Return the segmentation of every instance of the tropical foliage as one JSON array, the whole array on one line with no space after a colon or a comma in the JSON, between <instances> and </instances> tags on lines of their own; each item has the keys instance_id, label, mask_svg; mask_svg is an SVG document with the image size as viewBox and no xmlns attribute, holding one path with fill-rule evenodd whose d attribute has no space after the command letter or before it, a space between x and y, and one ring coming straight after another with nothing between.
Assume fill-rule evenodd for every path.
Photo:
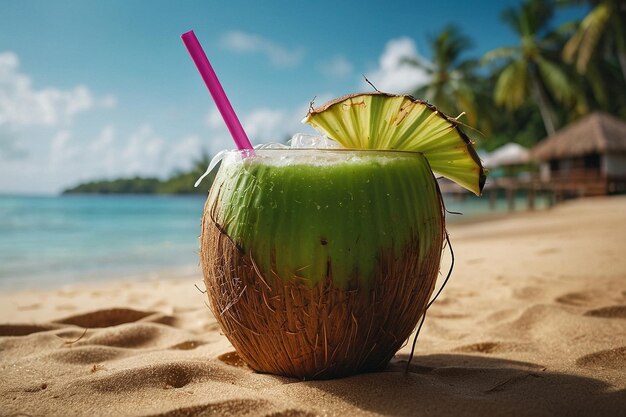
<instances>
[{"instance_id":1,"label":"tropical foliage","mask_svg":"<svg viewBox=\"0 0 626 417\"><path fill-rule=\"evenodd\" d=\"M519 6L505 9L501 15L502 20L519 39L517 45L506 46L489 51L479 61L483 68L476 67L476 59L467 54L472 41L454 26L447 26L429 42L433 62L413 62L431 74L430 82L412 93L417 97L424 98L451 115L456 115L463 111L467 114L466 122L483 132L483 137L473 134L480 146L490 150L510 141L529 147L564 125L592 111L601 110L626 119L626 3L622 0L561 0L557 3L550 0L524 0ZM569 22L559 27L552 26L553 17L564 7L587 5L590 12L579 22Z\"/></svg>"},{"instance_id":2,"label":"tropical foliage","mask_svg":"<svg viewBox=\"0 0 626 417\"><path fill-rule=\"evenodd\" d=\"M547 133L553 134L557 127L556 115L553 106L554 102L566 107L570 107L577 102L578 96L576 87L559 61L560 39L557 33L549 32L549 25L554 13L554 6L551 2L543 0L528 0L519 8L507 8L502 14L502 19L515 33L519 38L519 45L512 47L502 47L489 52L483 58L483 62L504 61L499 69L494 91L494 100L497 105L503 106L509 110L517 110L531 98L539 111Z\"/></svg>"},{"instance_id":3,"label":"tropical foliage","mask_svg":"<svg viewBox=\"0 0 626 417\"><path fill-rule=\"evenodd\" d=\"M622 0L612 0L594 1L586 1L592 8L588 14L578 25L578 29L566 44L563 50L563 57L569 63L574 62L577 70L580 74L585 74L593 57L599 55L604 55L605 59L616 60L621 70L623 79L626 83L626 3ZM561 0L562 4L580 3L580 1L570 0Z\"/></svg>"},{"instance_id":4,"label":"tropical foliage","mask_svg":"<svg viewBox=\"0 0 626 417\"><path fill-rule=\"evenodd\" d=\"M476 73L480 63L475 59L463 59L463 54L473 46L472 40L461 32L458 26L451 24L445 27L438 35L429 39L429 45L433 55L432 62L421 60L407 60L412 64L424 70L429 76L430 82L419 88L414 92L415 96L428 101L434 103L445 113L453 117L465 112L469 125L476 126L479 117L478 92L475 87L478 80Z\"/></svg>"}]
</instances>

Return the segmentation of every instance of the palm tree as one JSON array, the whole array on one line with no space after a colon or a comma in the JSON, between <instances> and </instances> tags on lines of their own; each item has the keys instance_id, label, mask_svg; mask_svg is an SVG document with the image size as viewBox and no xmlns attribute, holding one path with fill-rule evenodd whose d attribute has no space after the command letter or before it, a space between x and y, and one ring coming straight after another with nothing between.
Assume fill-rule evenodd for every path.
<instances>
[{"instance_id":1,"label":"palm tree","mask_svg":"<svg viewBox=\"0 0 626 417\"><path fill-rule=\"evenodd\" d=\"M464 35L456 25L449 24L435 37L429 38L429 44L433 57L432 62L416 60L406 60L410 63L424 70L430 77L430 82L415 90L412 94L433 104L443 112L449 115L454 116L464 112L470 125L476 126L478 118L478 109L476 93L474 86L477 78L474 73L475 69L479 66L478 61L473 59L462 59L462 54L473 46L470 38Z\"/></svg>"},{"instance_id":2,"label":"palm tree","mask_svg":"<svg viewBox=\"0 0 626 417\"><path fill-rule=\"evenodd\" d=\"M520 38L519 46L498 48L487 53L483 58L484 63L504 61L504 65L499 69L494 94L494 99L497 105L506 107L509 111L518 109L531 98L539 109L547 134L553 134L557 125L551 100L568 105L575 103L579 97L566 71L561 66L558 58L560 54L560 44L558 35L547 31L554 12L554 2L547 0L527 0L518 8L509 8L503 11L502 18Z\"/></svg>"},{"instance_id":3,"label":"palm tree","mask_svg":"<svg viewBox=\"0 0 626 417\"><path fill-rule=\"evenodd\" d=\"M570 63L575 62L577 71L582 74L586 74L592 57L602 46L609 56L617 56L617 60L625 82L626 82L626 2L622 0L589 0L585 1L575 0L560 0L561 4L570 4L588 3L592 8L579 25L578 29L566 44L563 50L563 58Z\"/></svg>"}]
</instances>

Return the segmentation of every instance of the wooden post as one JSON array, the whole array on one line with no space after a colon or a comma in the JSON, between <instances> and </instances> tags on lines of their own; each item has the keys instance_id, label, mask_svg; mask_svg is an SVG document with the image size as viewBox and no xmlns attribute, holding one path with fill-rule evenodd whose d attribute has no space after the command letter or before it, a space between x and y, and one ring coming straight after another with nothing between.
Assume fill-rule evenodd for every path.
<instances>
[{"instance_id":1,"label":"wooden post","mask_svg":"<svg viewBox=\"0 0 626 417\"><path fill-rule=\"evenodd\" d=\"M490 210L492 210L492 211L496 209L497 195L497 189L494 188L490 190L489 198Z\"/></svg>"},{"instance_id":2,"label":"wooden post","mask_svg":"<svg viewBox=\"0 0 626 417\"><path fill-rule=\"evenodd\" d=\"M561 202L563 199L563 190L560 188L559 188L555 190L555 205L561 203Z\"/></svg>"},{"instance_id":3,"label":"wooden post","mask_svg":"<svg viewBox=\"0 0 626 417\"><path fill-rule=\"evenodd\" d=\"M515 189L512 185L507 188L507 192L508 208L510 212L516 211L515 210Z\"/></svg>"},{"instance_id":4,"label":"wooden post","mask_svg":"<svg viewBox=\"0 0 626 417\"><path fill-rule=\"evenodd\" d=\"M544 191L546 196L547 204L547 208L552 208L555 204L555 192L553 188L547 187Z\"/></svg>"},{"instance_id":5,"label":"wooden post","mask_svg":"<svg viewBox=\"0 0 626 417\"><path fill-rule=\"evenodd\" d=\"M533 183L532 182L529 186L527 198L528 207L527 205L528 210L534 210L535 208L535 187Z\"/></svg>"}]
</instances>

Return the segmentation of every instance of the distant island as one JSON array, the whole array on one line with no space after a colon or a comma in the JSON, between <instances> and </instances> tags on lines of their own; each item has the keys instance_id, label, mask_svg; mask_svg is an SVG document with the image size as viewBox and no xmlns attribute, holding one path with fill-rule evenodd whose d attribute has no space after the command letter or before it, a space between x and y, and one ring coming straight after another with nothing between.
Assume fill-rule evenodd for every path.
<instances>
[{"instance_id":1,"label":"distant island","mask_svg":"<svg viewBox=\"0 0 626 417\"><path fill-rule=\"evenodd\" d=\"M143 177L137 176L130 178L121 178L110 180L99 180L82 183L65 190L61 193L65 195L72 194L176 194L180 195L187 194L201 194L206 195L208 189L212 183L215 175L215 170L204 179L201 187L194 187L194 183L205 171L210 161L209 155L204 154L199 160L195 161L191 170L177 172L167 179L161 179L153 177Z\"/></svg>"}]
</instances>

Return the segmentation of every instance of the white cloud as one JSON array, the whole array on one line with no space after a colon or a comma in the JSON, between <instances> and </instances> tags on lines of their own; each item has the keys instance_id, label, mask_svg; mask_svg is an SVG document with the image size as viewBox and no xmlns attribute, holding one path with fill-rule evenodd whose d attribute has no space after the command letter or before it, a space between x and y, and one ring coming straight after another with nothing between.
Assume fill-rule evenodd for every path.
<instances>
[{"instance_id":1,"label":"white cloud","mask_svg":"<svg viewBox=\"0 0 626 417\"><path fill-rule=\"evenodd\" d=\"M104 108L115 108L117 105L117 100L115 96L109 94L109 95L104 96L99 102L100 106Z\"/></svg>"},{"instance_id":2,"label":"white cloud","mask_svg":"<svg viewBox=\"0 0 626 417\"><path fill-rule=\"evenodd\" d=\"M213 107L209 112L207 115L206 121L208 126L212 129L218 129L222 127L223 127L224 122L222 117L221 114L217 108L218 107Z\"/></svg>"},{"instance_id":3,"label":"white cloud","mask_svg":"<svg viewBox=\"0 0 626 417\"><path fill-rule=\"evenodd\" d=\"M112 125L106 126L93 138L76 138L68 129L60 130L52 139L47 157L42 163L49 176L56 177L59 186L66 186L83 181L96 179L138 176L154 176L162 178L169 176L176 170L189 169L194 161L199 157L205 145L199 136L193 135L168 140L155 132L151 125L143 124L128 135L120 135Z\"/></svg>"},{"instance_id":4,"label":"white cloud","mask_svg":"<svg viewBox=\"0 0 626 417\"><path fill-rule=\"evenodd\" d=\"M353 69L353 65L347 58L342 55L336 55L325 61L320 62L319 67L320 70L324 75L335 78L344 78L348 76L352 73Z\"/></svg>"},{"instance_id":5,"label":"white cloud","mask_svg":"<svg viewBox=\"0 0 626 417\"><path fill-rule=\"evenodd\" d=\"M281 141L284 137L278 137L278 135L284 136L290 128L289 124L292 124L295 120L289 120L289 116L285 110L281 110L266 108L259 108L249 113L242 122L245 129L250 138L256 142Z\"/></svg>"},{"instance_id":6,"label":"white cloud","mask_svg":"<svg viewBox=\"0 0 626 417\"><path fill-rule=\"evenodd\" d=\"M189 135L184 137L177 139L173 145L169 148L164 162L166 166L171 167L170 170L186 170L192 168L194 162L198 160L207 147L205 139L197 135Z\"/></svg>"},{"instance_id":7,"label":"white cloud","mask_svg":"<svg viewBox=\"0 0 626 417\"><path fill-rule=\"evenodd\" d=\"M279 67L292 67L298 65L304 56L304 52L301 48L289 49L259 35L238 31L227 32L220 40L221 47L242 53L260 53L266 56L272 65Z\"/></svg>"},{"instance_id":8,"label":"white cloud","mask_svg":"<svg viewBox=\"0 0 626 417\"><path fill-rule=\"evenodd\" d=\"M284 132L287 128L286 124L292 124L287 111L282 109L258 108L242 115L241 122L243 127L251 142L256 143L266 142L270 140L275 141L281 139L276 137L277 132ZM212 134L229 135L223 119L219 111L215 107L208 111L206 120Z\"/></svg>"},{"instance_id":9,"label":"white cloud","mask_svg":"<svg viewBox=\"0 0 626 417\"><path fill-rule=\"evenodd\" d=\"M69 145L71 137L71 132L68 130L61 130L54 135L50 144L49 159L52 164L61 166L71 160L76 156L78 149L70 146Z\"/></svg>"},{"instance_id":10,"label":"white cloud","mask_svg":"<svg viewBox=\"0 0 626 417\"><path fill-rule=\"evenodd\" d=\"M108 125L103 128L101 132L96 139L90 144L89 149L91 152L101 154L109 149L111 149L114 143L115 131L113 125Z\"/></svg>"},{"instance_id":11,"label":"white cloud","mask_svg":"<svg viewBox=\"0 0 626 417\"><path fill-rule=\"evenodd\" d=\"M156 132L150 124L143 124L128 135L118 135L112 126L105 127L97 138L91 142L89 148L96 156L89 164L91 177L96 178L106 177L108 178L124 176L154 176L162 178L169 176L173 171L190 168L191 164L202 153L203 143L197 135L191 135L180 138L166 138Z\"/></svg>"},{"instance_id":12,"label":"white cloud","mask_svg":"<svg viewBox=\"0 0 626 417\"><path fill-rule=\"evenodd\" d=\"M414 41L406 36L388 41L382 54L379 59L379 64L376 70L367 74L367 78L381 91L400 94L405 93L409 93L416 88L428 82L430 77L424 70L416 67L405 60L416 60L426 63L427 62L418 52Z\"/></svg>"},{"instance_id":13,"label":"white cloud","mask_svg":"<svg viewBox=\"0 0 626 417\"><path fill-rule=\"evenodd\" d=\"M157 175L162 176L168 172L160 172L159 167L165 168L163 162L165 156L164 149L165 143L162 137L156 134L150 125L144 124L129 135L126 145L119 148L119 155L120 174L125 175Z\"/></svg>"},{"instance_id":14,"label":"white cloud","mask_svg":"<svg viewBox=\"0 0 626 417\"><path fill-rule=\"evenodd\" d=\"M111 108L116 105L115 97L109 95L101 99L97 99L86 86L79 85L67 90L50 87L39 89L34 88L30 77L20 72L18 56L12 52L2 52L0 56L0 126L5 125L17 127L30 126L50 126L69 125L77 114L99 107Z\"/></svg>"},{"instance_id":15,"label":"white cloud","mask_svg":"<svg viewBox=\"0 0 626 417\"><path fill-rule=\"evenodd\" d=\"M21 160L28 156L29 152L22 142L22 135L14 127L0 124L0 162L7 160Z\"/></svg>"},{"instance_id":16,"label":"white cloud","mask_svg":"<svg viewBox=\"0 0 626 417\"><path fill-rule=\"evenodd\" d=\"M150 124L144 123L121 133L112 124L94 128L92 121L84 125L80 119L80 114L97 109L116 107L116 98L110 94L98 98L85 86L80 85L67 89L52 87L36 88L28 75L21 72L17 55L11 52L0 53L0 192L55 192L77 183L96 179L125 177L134 175L166 177L178 169L188 169L205 148L205 141L196 135L169 137L159 134Z\"/></svg>"}]
</instances>

